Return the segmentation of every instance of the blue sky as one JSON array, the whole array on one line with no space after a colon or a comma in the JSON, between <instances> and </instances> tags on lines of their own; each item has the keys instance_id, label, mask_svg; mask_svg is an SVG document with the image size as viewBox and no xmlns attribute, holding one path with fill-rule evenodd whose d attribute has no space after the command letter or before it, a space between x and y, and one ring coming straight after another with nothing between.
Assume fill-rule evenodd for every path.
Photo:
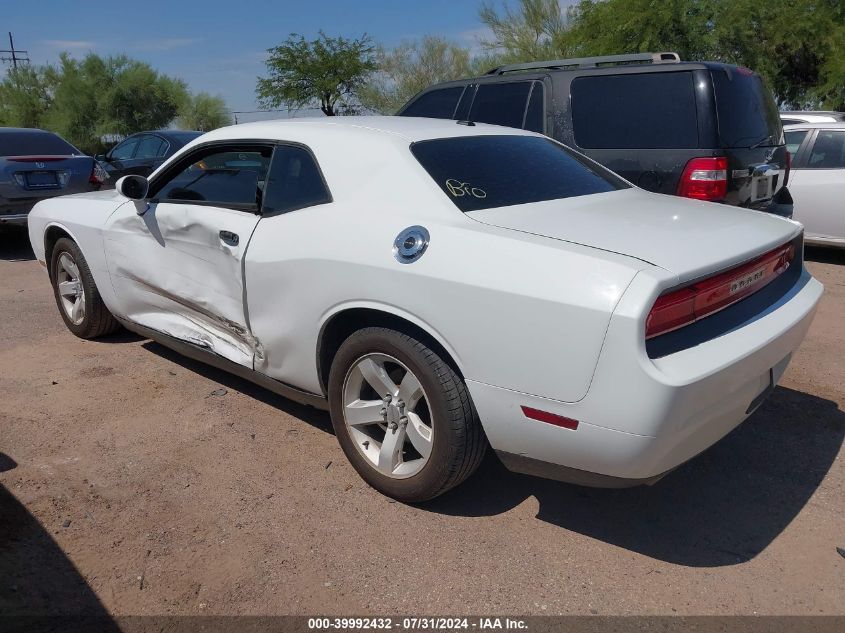
<instances>
[{"instance_id":1,"label":"blue sky","mask_svg":"<svg viewBox=\"0 0 845 633\"><path fill-rule=\"evenodd\" d=\"M162 72L184 79L193 91L204 91L223 97L232 110L251 110L256 108L254 92L256 77L263 73L266 49L282 41L293 31L311 38L322 28L327 34L356 37L366 31L377 41L388 46L429 34L445 36L469 46L477 46L478 36L485 32L478 19L479 0L313 0L309 1L203 0L148 0L138 3L38 0L34 2L4 2L0 33L3 50L8 47L6 31L13 31L16 48L28 50L33 63L54 63L63 49L78 57L90 51L105 55L122 53L147 62Z\"/></svg>"}]
</instances>

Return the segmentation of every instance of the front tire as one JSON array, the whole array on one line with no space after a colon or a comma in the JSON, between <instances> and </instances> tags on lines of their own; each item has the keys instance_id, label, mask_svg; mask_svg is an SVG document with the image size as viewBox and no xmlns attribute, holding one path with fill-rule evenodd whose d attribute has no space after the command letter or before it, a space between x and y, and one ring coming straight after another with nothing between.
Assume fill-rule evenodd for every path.
<instances>
[{"instance_id":1,"label":"front tire","mask_svg":"<svg viewBox=\"0 0 845 633\"><path fill-rule=\"evenodd\" d=\"M365 481L384 494L405 502L420 502L436 497L462 482L474 472L485 454L487 441L463 380L437 352L412 337L390 329L373 327L360 330L345 340L334 358L329 375L329 399L332 421L339 443L350 462Z\"/></svg>"},{"instance_id":2,"label":"front tire","mask_svg":"<svg viewBox=\"0 0 845 633\"><path fill-rule=\"evenodd\" d=\"M67 238L61 238L56 242L51 255L50 275L59 312L69 330L79 338L90 339L115 332L120 326L103 302L98 291L89 267L81 251L75 242Z\"/></svg>"}]
</instances>

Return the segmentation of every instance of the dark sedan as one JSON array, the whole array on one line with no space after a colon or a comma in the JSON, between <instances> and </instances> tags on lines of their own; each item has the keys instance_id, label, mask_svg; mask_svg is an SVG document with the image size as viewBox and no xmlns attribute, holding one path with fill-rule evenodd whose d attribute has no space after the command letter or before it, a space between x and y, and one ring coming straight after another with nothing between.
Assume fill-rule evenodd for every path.
<instances>
[{"instance_id":1,"label":"dark sedan","mask_svg":"<svg viewBox=\"0 0 845 633\"><path fill-rule=\"evenodd\" d=\"M107 177L104 171L92 157L86 155L56 134L48 131L29 128L0 128L0 225L26 225L29 212L39 200L60 195L99 190Z\"/></svg>"},{"instance_id":2,"label":"dark sedan","mask_svg":"<svg viewBox=\"0 0 845 633\"><path fill-rule=\"evenodd\" d=\"M160 131L140 132L128 137L114 147L106 155L98 155L97 158L110 176L109 186L113 187L116 180L123 176L131 174L135 175L148 176L161 164L185 145L203 133L195 131L161 130Z\"/></svg>"}]
</instances>

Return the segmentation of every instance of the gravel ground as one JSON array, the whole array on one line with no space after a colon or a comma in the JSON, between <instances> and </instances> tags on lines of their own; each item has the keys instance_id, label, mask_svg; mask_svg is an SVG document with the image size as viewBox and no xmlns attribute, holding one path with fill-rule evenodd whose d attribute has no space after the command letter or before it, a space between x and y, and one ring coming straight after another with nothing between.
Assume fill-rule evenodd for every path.
<instances>
[{"instance_id":1,"label":"gravel ground","mask_svg":"<svg viewBox=\"0 0 845 633\"><path fill-rule=\"evenodd\" d=\"M44 271L32 258L23 233L0 233L0 481L0 613L223 614L845 614L845 560L835 549L845 546L845 360L845 252L808 251L809 267L827 288L813 327L774 394L753 417L723 441L654 486L623 490L594 490L509 474L491 456L471 480L436 501L415 508L390 501L367 487L346 462L334 438L327 415L298 405L126 333L101 341L76 340L62 325Z\"/></svg>"}]
</instances>

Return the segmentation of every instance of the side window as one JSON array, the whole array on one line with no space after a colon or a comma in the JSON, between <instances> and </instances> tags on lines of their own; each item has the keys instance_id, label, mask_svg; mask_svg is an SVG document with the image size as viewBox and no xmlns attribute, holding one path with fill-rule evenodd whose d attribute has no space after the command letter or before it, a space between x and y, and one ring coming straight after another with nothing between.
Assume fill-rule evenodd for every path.
<instances>
[{"instance_id":1,"label":"side window","mask_svg":"<svg viewBox=\"0 0 845 633\"><path fill-rule=\"evenodd\" d=\"M409 105L401 112L401 116L451 119L455 112L459 100L464 90L464 86L457 86L448 88L433 90L423 94Z\"/></svg>"},{"instance_id":2,"label":"side window","mask_svg":"<svg viewBox=\"0 0 845 633\"><path fill-rule=\"evenodd\" d=\"M171 145L169 141L162 139L161 145L159 147L156 157L161 158L167 156L169 150Z\"/></svg>"},{"instance_id":3,"label":"side window","mask_svg":"<svg viewBox=\"0 0 845 633\"><path fill-rule=\"evenodd\" d=\"M165 176L166 180L162 185L155 184L151 197L161 202L191 202L256 211L260 208L267 172L272 154L272 147L260 148L209 148L191 155L188 164L181 162L177 173Z\"/></svg>"},{"instance_id":4,"label":"side window","mask_svg":"<svg viewBox=\"0 0 845 633\"><path fill-rule=\"evenodd\" d=\"M263 201L263 213L280 213L331 202L331 198L318 167L311 153L301 147L280 145L275 149Z\"/></svg>"},{"instance_id":5,"label":"side window","mask_svg":"<svg viewBox=\"0 0 845 633\"><path fill-rule=\"evenodd\" d=\"M810 156L807 167L813 169L828 169L845 168L845 131L820 130L814 143Z\"/></svg>"},{"instance_id":6,"label":"side window","mask_svg":"<svg viewBox=\"0 0 845 633\"><path fill-rule=\"evenodd\" d=\"M525 123L524 128L527 130L540 133L544 133L544 91L543 84L539 82L535 82L532 89L525 117Z\"/></svg>"},{"instance_id":7,"label":"side window","mask_svg":"<svg viewBox=\"0 0 845 633\"><path fill-rule=\"evenodd\" d=\"M788 130L784 132L786 148L794 161L795 156L808 133L808 130Z\"/></svg>"},{"instance_id":8,"label":"side window","mask_svg":"<svg viewBox=\"0 0 845 633\"><path fill-rule=\"evenodd\" d=\"M525 81L479 85L470 111L469 120L476 122L487 123L517 128L523 128L526 105L533 82Z\"/></svg>"},{"instance_id":9,"label":"side window","mask_svg":"<svg viewBox=\"0 0 845 633\"><path fill-rule=\"evenodd\" d=\"M116 146L111 153L110 158L114 160L127 160L132 158L139 141L138 137L135 137L128 139Z\"/></svg>"},{"instance_id":10,"label":"side window","mask_svg":"<svg viewBox=\"0 0 845 633\"><path fill-rule=\"evenodd\" d=\"M624 75L599 75L579 77L571 82L571 111L576 144L581 148L594 149L685 149L698 148L698 120L692 72L656 72Z\"/></svg>"},{"instance_id":11,"label":"side window","mask_svg":"<svg viewBox=\"0 0 845 633\"><path fill-rule=\"evenodd\" d=\"M160 149L163 144L163 140L159 137L150 135L142 136L138 146L138 148L135 154L135 159L149 159L158 157Z\"/></svg>"}]
</instances>

